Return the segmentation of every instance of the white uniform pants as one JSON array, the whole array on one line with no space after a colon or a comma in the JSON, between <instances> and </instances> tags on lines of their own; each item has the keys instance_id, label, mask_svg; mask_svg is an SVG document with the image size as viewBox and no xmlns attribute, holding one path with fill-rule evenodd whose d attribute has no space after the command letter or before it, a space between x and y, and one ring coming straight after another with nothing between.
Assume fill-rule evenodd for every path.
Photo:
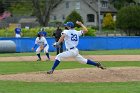
<instances>
[{"instance_id":1,"label":"white uniform pants","mask_svg":"<svg viewBox=\"0 0 140 93\"><path fill-rule=\"evenodd\" d=\"M76 48L69 50L61 53L57 55L55 59L59 60L60 61L64 58L72 57L79 62L85 64L87 63L87 59L83 58L79 53L78 49Z\"/></svg>"},{"instance_id":2,"label":"white uniform pants","mask_svg":"<svg viewBox=\"0 0 140 93\"><path fill-rule=\"evenodd\" d=\"M20 34L16 34L15 36L16 38L20 38L22 36Z\"/></svg>"},{"instance_id":3,"label":"white uniform pants","mask_svg":"<svg viewBox=\"0 0 140 93\"><path fill-rule=\"evenodd\" d=\"M44 49L44 53L48 53L49 45L47 45ZM40 47L40 45L36 50L36 54L39 54L41 52Z\"/></svg>"}]
</instances>

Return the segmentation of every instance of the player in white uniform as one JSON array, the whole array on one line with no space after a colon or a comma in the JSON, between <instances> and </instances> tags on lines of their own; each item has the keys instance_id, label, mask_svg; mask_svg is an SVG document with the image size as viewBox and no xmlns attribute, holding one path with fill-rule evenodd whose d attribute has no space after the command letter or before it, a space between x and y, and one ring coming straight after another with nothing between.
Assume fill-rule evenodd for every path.
<instances>
[{"instance_id":1,"label":"player in white uniform","mask_svg":"<svg viewBox=\"0 0 140 93\"><path fill-rule=\"evenodd\" d=\"M40 53L43 49L45 54L46 52L46 55L49 61L50 59L48 50L49 48L49 46L45 37L40 33L38 33L38 35L35 41L35 44L33 48L31 49L33 50L38 46L37 50L36 48L36 53L38 57L38 60L36 61L41 61L41 58Z\"/></svg>"},{"instance_id":2,"label":"player in white uniform","mask_svg":"<svg viewBox=\"0 0 140 93\"><path fill-rule=\"evenodd\" d=\"M77 21L76 23L82 27L84 29L80 31L76 31L74 28L74 23L72 22L68 22L64 25L67 26L69 30L65 30L62 32L62 36L60 38L58 42L57 42L53 44L57 47L59 47L59 45L62 41L63 42L64 39L67 51L61 53L56 56L54 64L51 70L47 72L47 74L51 74L53 73L55 69L59 64L62 59L62 58L66 58L71 57L76 58L74 59L82 63L96 66L99 68L104 69L104 67L98 62L94 62L88 59L83 58L79 53L79 49L78 51L77 47L79 40L79 36L80 36L85 33L89 31L87 29L81 22Z\"/></svg>"}]
</instances>

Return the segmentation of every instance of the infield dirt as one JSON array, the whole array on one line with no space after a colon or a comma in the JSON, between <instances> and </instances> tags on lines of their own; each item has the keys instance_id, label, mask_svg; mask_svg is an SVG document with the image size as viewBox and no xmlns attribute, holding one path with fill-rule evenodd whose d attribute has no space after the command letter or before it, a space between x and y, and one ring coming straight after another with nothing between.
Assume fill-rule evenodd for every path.
<instances>
[{"instance_id":1,"label":"infield dirt","mask_svg":"<svg viewBox=\"0 0 140 93\"><path fill-rule=\"evenodd\" d=\"M140 81L140 68L138 67L119 67L115 68L117 67L113 68L109 68L105 70L103 70L96 68L84 68L72 69L56 70L53 74L49 75L45 72L38 72L26 73L16 74L4 75L0 75L0 80L11 80L18 81L35 82L118 82L135 81Z\"/></svg>"},{"instance_id":2,"label":"infield dirt","mask_svg":"<svg viewBox=\"0 0 140 93\"><path fill-rule=\"evenodd\" d=\"M23 73L18 74L0 75L0 80L11 80L18 81L35 82L118 82L135 81L140 81L140 67L114 67L112 68L107 68L106 70L102 70L97 68L83 68L69 69L57 70L53 73L55 74L49 75L45 72L47 71L41 72ZM91 56L89 55L84 57L89 58L94 60L97 61L140 61L140 56L138 55L99 55ZM36 60L36 56L23 56L21 57L0 57L0 61L3 62L3 60L10 61L17 61L21 60L21 62L24 61L34 61ZM73 59L69 58L71 59L63 60L66 61L73 61ZM55 57L53 56L52 55L51 60L54 60ZM45 56L42 57L45 59Z\"/></svg>"}]
</instances>

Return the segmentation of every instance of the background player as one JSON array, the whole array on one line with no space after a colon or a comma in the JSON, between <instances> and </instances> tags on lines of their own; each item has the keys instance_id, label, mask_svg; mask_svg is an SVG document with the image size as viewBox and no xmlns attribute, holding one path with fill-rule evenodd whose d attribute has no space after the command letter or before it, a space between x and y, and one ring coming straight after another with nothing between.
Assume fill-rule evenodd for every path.
<instances>
[{"instance_id":1,"label":"background player","mask_svg":"<svg viewBox=\"0 0 140 93\"><path fill-rule=\"evenodd\" d=\"M62 59L62 58L66 58L71 57L76 58L74 59L82 63L86 64L93 65L99 68L104 69L104 67L98 62L94 62L88 59L83 58L79 53L79 49L78 51L77 47L79 40L79 35L80 37L83 33L84 34L88 32L87 28L80 22L79 21L75 22L83 28L84 29L80 31L76 31L74 28L74 23L72 22L68 22L64 25L70 30L65 30L62 32L62 36L60 38L58 42L54 43L54 46L59 47L59 45L62 41L63 42L64 39L67 51L61 53L56 56L54 64L51 70L47 72L47 74L51 74L53 73L55 69L59 64Z\"/></svg>"},{"instance_id":2,"label":"background player","mask_svg":"<svg viewBox=\"0 0 140 93\"><path fill-rule=\"evenodd\" d=\"M43 49L44 51L44 52L46 55L49 61L50 59L48 51L49 47L49 46L46 39L43 35L44 34L39 33L35 41L35 44L33 48L31 49L34 50L37 46L38 44L38 48L36 49L36 53L38 57L38 60L36 61L41 61L41 58L40 53Z\"/></svg>"},{"instance_id":3,"label":"background player","mask_svg":"<svg viewBox=\"0 0 140 93\"><path fill-rule=\"evenodd\" d=\"M38 34L42 34L44 37L47 37L47 31L46 33L44 28L41 28L39 32L38 33Z\"/></svg>"},{"instance_id":4,"label":"background player","mask_svg":"<svg viewBox=\"0 0 140 93\"><path fill-rule=\"evenodd\" d=\"M15 29L15 36L16 38L20 38L22 34L21 25L19 23Z\"/></svg>"}]
</instances>

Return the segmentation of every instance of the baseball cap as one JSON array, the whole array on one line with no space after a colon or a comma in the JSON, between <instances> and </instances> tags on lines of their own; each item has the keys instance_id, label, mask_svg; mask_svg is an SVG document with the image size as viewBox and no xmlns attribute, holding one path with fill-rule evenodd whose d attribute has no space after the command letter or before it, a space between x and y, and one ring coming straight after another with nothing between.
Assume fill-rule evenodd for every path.
<instances>
[{"instance_id":1,"label":"baseball cap","mask_svg":"<svg viewBox=\"0 0 140 93\"><path fill-rule=\"evenodd\" d=\"M44 34L41 32L42 31L38 32L38 35L42 36Z\"/></svg>"},{"instance_id":2,"label":"baseball cap","mask_svg":"<svg viewBox=\"0 0 140 93\"><path fill-rule=\"evenodd\" d=\"M66 22L68 23L64 24L64 26L68 26L69 27L74 28L74 23L72 22Z\"/></svg>"}]
</instances>

